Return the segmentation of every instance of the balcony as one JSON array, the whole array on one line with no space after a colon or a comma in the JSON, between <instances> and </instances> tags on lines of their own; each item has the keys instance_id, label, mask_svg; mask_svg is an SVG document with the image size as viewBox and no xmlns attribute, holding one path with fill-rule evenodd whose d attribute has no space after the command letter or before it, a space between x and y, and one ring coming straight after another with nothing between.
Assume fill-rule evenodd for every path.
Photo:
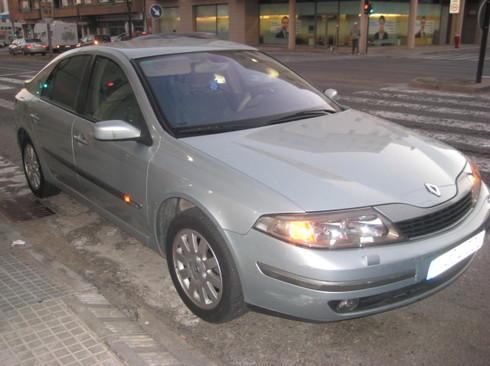
<instances>
[{"instance_id":1,"label":"balcony","mask_svg":"<svg viewBox=\"0 0 490 366\"><path fill-rule=\"evenodd\" d=\"M25 20L33 20L40 19L41 17L40 13L40 9L23 8L19 8L18 10L17 8L17 15L20 19Z\"/></svg>"}]
</instances>

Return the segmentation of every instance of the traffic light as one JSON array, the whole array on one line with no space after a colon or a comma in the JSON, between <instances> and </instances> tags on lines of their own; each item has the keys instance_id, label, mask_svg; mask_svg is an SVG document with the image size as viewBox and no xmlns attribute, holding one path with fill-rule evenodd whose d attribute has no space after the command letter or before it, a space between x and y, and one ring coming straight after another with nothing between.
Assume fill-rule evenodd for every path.
<instances>
[{"instance_id":1,"label":"traffic light","mask_svg":"<svg viewBox=\"0 0 490 366\"><path fill-rule=\"evenodd\" d=\"M373 13L374 11L372 5L369 0L364 0L363 10L365 15L369 15Z\"/></svg>"}]
</instances>

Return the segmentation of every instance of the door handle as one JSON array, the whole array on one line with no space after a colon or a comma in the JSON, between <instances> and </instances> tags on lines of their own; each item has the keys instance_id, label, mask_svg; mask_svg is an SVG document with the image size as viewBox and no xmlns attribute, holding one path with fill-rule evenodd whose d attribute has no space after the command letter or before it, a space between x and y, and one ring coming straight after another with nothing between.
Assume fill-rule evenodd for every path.
<instances>
[{"instance_id":1,"label":"door handle","mask_svg":"<svg viewBox=\"0 0 490 366\"><path fill-rule=\"evenodd\" d=\"M40 119L38 114L34 113L30 113L30 116L33 122L35 123L39 123Z\"/></svg>"},{"instance_id":2,"label":"door handle","mask_svg":"<svg viewBox=\"0 0 490 366\"><path fill-rule=\"evenodd\" d=\"M86 139L83 134L79 133L81 134L75 134L73 137L73 139L79 143L84 145L88 145L88 141Z\"/></svg>"}]
</instances>

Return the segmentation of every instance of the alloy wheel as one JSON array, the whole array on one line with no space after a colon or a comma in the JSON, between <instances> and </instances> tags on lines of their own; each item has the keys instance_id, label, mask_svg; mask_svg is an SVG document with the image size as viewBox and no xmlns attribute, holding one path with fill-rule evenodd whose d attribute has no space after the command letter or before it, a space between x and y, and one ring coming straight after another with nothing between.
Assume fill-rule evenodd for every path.
<instances>
[{"instance_id":1,"label":"alloy wheel","mask_svg":"<svg viewBox=\"0 0 490 366\"><path fill-rule=\"evenodd\" d=\"M29 144L25 147L24 154L24 165L26 176L31 186L35 190L39 190L41 183L41 172L39 163L36 152L31 144Z\"/></svg>"},{"instance_id":2,"label":"alloy wheel","mask_svg":"<svg viewBox=\"0 0 490 366\"><path fill-rule=\"evenodd\" d=\"M189 229L184 229L177 234L173 242L173 263L175 272L179 282L187 297L198 307L204 309L212 309L219 305L222 296L223 284L222 273L216 255L206 239L197 231Z\"/></svg>"}]
</instances>

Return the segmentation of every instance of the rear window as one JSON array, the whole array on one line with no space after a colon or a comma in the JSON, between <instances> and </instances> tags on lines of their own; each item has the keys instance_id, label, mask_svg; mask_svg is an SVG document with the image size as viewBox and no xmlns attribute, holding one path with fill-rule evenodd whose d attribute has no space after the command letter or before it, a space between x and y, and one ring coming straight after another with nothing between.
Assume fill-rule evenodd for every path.
<instances>
[{"instance_id":1,"label":"rear window","mask_svg":"<svg viewBox=\"0 0 490 366\"><path fill-rule=\"evenodd\" d=\"M39 39L26 39L26 42L31 43L41 43L43 42Z\"/></svg>"}]
</instances>

